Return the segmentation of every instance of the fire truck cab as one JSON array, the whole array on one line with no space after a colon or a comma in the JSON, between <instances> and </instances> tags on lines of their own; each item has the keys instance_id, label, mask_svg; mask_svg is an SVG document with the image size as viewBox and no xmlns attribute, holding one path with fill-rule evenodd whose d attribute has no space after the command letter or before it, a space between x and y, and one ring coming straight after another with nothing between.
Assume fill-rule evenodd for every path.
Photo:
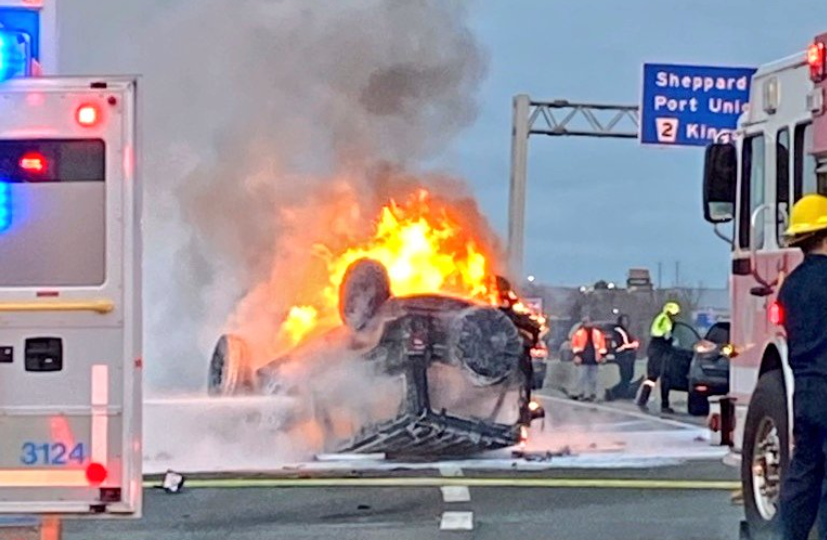
<instances>
[{"instance_id":1,"label":"fire truck cab","mask_svg":"<svg viewBox=\"0 0 827 540\"><path fill-rule=\"evenodd\" d=\"M776 297L783 280L803 258L798 250L785 245L783 234L791 207L802 195L815 192L827 195L827 115L825 111L825 88L827 84L827 33L817 37L807 51L761 66L753 77L748 111L743 114L732 140L711 145L706 150L704 174L704 215L722 237L729 236L716 228L731 223L732 264L730 281L732 316L732 337L736 352L730 366L730 393L720 407L723 414L710 422L723 432L720 440L732 446L733 456L740 457L747 529L751 538L767 537L775 526L782 474L789 461L791 442L792 377L787 360L787 347Z\"/></svg>"}]
</instances>

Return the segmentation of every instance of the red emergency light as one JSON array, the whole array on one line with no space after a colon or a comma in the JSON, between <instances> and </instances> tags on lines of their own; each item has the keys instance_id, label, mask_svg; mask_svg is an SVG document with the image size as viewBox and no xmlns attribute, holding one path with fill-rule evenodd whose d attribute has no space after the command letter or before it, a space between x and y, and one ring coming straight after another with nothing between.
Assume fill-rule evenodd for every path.
<instances>
[{"instance_id":1,"label":"red emergency light","mask_svg":"<svg viewBox=\"0 0 827 540\"><path fill-rule=\"evenodd\" d=\"M34 174L43 174L47 169L47 160L43 155L37 152L28 152L21 157L19 163L19 168L27 173Z\"/></svg>"},{"instance_id":2,"label":"red emergency light","mask_svg":"<svg viewBox=\"0 0 827 540\"><path fill-rule=\"evenodd\" d=\"M105 466L99 463L95 463L93 462L88 465L85 472L87 480L91 485L101 485L107 478L108 472Z\"/></svg>"},{"instance_id":3,"label":"red emergency light","mask_svg":"<svg viewBox=\"0 0 827 540\"><path fill-rule=\"evenodd\" d=\"M98 108L92 104L84 104L77 109L76 115L76 119L79 124L84 127L93 127L98 123L100 116Z\"/></svg>"},{"instance_id":4,"label":"red emergency light","mask_svg":"<svg viewBox=\"0 0 827 540\"><path fill-rule=\"evenodd\" d=\"M783 325L784 321L784 310L782 305L779 302L775 301L769 306L768 314L770 322L774 325L779 326Z\"/></svg>"},{"instance_id":5,"label":"red emergency light","mask_svg":"<svg viewBox=\"0 0 827 540\"><path fill-rule=\"evenodd\" d=\"M825 49L825 44L822 42L814 42L809 48L807 52L807 60L810 70L810 75L813 82L820 82L824 80L827 72L825 64L827 64L827 52Z\"/></svg>"}]
</instances>

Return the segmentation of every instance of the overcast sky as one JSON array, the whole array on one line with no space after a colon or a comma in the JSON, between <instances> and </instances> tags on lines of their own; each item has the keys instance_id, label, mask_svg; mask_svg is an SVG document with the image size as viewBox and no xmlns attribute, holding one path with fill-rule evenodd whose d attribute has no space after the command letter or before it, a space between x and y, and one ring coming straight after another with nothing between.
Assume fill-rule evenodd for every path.
<instances>
[{"instance_id":1,"label":"overcast sky","mask_svg":"<svg viewBox=\"0 0 827 540\"><path fill-rule=\"evenodd\" d=\"M469 177L488 216L502 233L506 232L512 95L525 92L537 99L564 99L622 104L638 104L643 62L754 66L804 50L814 35L827 30L827 3L822 0L634 0L612 1L564 0L479 0L473 11L473 28L490 54L489 73L481 92L482 115L459 144L451 163ZM701 210L702 148L641 149L636 141L533 137L530 141L526 260L526 270L545 281L577 285L601 279L622 280L628 266L650 266L655 278L658 261L664 264L664 285L674 280L675 260L680 260L681 282L719 286L726 284L728 248L703 220Z\"/></svg>"},{"instance_id":2,"label":"overcast sky","mask_svg":"<svg viewBox=\"0 0 827 540\"><path fill-rule=\"evenodd\" d=\"M490 58L488 73L477 96L480 105L479 118L436 163L466 177L495 228L504 236L506 229L510 151L511 101L514 94L526 92L536 99L563 99L635 105L639 101L641 67L644 62L753 66L803 50L814 35L827 29L827 3L822 0L622 0L469 0L472 29ZM545 282L578 285L601 279L622 281L629 266L647 266L657 279L657 262L662 262L665 286L675 279L675 262L679 260L681 280L684 284L726 285L728 248L702 219L701 198L702 148L641 149L635 140L612 140L543 138L534 136L530 143L526 271ZM105 39L99 41L99 52L84 53L101 61L84 62L72 47L87 31L116 17L137 21L187 0L74 0L67 2L65 63L76 69L114 65ZM128 24L116 33L118 39L134 39ZM135 49L126 58L141 54Z\"/></svg>"}]
</instances>

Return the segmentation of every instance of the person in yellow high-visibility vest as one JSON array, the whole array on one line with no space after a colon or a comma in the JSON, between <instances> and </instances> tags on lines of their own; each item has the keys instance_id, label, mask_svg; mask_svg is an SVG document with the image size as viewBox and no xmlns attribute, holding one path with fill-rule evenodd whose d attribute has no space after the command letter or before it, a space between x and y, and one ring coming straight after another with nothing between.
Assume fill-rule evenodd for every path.
<instances>
[{"instance_id":1,"label":"person in yellow high-visibility vest","mask_svg":"<svg viewBox=\"0 0 827 540\"><path fill-rule=\"evenodd\" d=\"M653 388L660 378L661 390L661 412L671 414L675 411L670 407L669 398L668 362L672 352L671 338L675 319L680 312L680 306L675 302L667 302L660 313L653 320L650 332L650 341L647 351L648 356L647 367L647 378L642 385L637 400L637 405L641 410L648 411L647 404Z\"/></svg>"}]
</instances>

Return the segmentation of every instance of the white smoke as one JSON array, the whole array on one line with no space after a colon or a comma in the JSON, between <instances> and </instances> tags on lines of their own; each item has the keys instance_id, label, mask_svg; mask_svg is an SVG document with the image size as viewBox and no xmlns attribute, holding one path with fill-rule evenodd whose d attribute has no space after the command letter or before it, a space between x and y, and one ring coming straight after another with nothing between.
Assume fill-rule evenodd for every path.
<instances>
[{"instance_id":1,"label":"white smoke","mask_svg":"<svg viewBox=\"0 0 827 540\"><path fill-rule=\"evenodd\" d=\"M132 2L104 0L61 0L61 68L64 73L136 73L142 75L145 203L146 372L150 390L203 388L210 349L240 298L262 280L272 279L273 260L283 235L297 229L325 230L336 224L300 221L292 208L306 209L352 193L369 200L385 195L387 176L375 172L386 162L410 171L445 148L475 118L474 92L485 72L485 59L467 26L464 3L457 0L175 0L141 0ZM365 218L354 214L341 227Z\"/></svg>"}]
</instances>

